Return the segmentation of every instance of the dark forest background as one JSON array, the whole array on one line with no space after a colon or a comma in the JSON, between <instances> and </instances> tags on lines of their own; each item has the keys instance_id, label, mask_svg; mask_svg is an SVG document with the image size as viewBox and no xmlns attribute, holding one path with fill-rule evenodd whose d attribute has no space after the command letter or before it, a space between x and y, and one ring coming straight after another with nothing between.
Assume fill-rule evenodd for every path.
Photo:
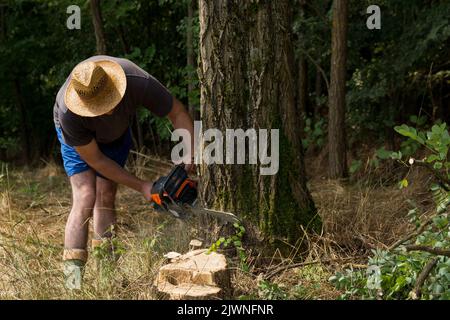
<instances>
[{"instance_id":1,"label":"dark forest background","mask_svg":"<svg viewBox=\"0 0 450 320\"><path fill-rule=\"evenodd\" d=\"M393 125L410 121L410 116L418 116L431 123L439 119L446 122L449 116L450 30L449 22L450 4L446 1L377 1L382 13L382 30L368 30L366 26L367 15L366 10L372 1L349 1L348 57L346 71L346 85L347 95L345 123L348 135L348 149L356 155L361 146L367 143L394 149L395 143ZM57 149L52 120L52 108L57 91L74 66L85 58L97 53L96 40L89 1L11 1L1 0L0 6L0 158L4 161L13 161L17 163L36 163L39 159L54 156ZM199 90L196 70L198 55L198 9L195 1L109 1L101 2L101 17L106 54L129 58L156 77L187 105L199 110ZM326 144L328 97L327 88L330 84L332 9L331 1L297 1L291 8L294 16L292 27L297 64L295 70L298 89L297 99L303 125L304 144L308 147L314 143L319 149ZM155 154L169 150L163 146L170 136L165 123L142 110L134 127L135 143L140 147L146 144ZM65 23L69 15L63 9L74 3L81 7L81 30L68 30Z\"/></svg>"}]
</instances>

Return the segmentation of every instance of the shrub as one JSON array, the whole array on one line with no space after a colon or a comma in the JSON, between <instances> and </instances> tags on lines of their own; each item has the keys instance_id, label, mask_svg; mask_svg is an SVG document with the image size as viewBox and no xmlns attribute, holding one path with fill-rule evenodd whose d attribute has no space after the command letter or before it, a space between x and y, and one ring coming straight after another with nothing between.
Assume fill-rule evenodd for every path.
<instances>
[{"instance_id":1,"label":"shrub","mask_svg":"<svg viewBox=\"0 0 450 320\"><path fill-rule=\"evenodd\" d=\"M420 166L427 169L437 182L432 184L430 190L435 204L436 210L431 216L423 218L424 214L411 202L412 208L408 213L409 221L415 228L402 239L391 245L388 250L373 250L366 270L346 270L333 276L329 279L336 287L344 292L341 298L386 299L435 299L446 300L450 299L450 233L448 207L450 203L450 182L448 153L450 145L450 136L445 123L435 124L429 131L421 131L406 125L395 127L396 132L408 138L409 142L404 145L418 144L428 150L428 154L423 160L417 160L413 158L406 159L401 151L391 153L391 158L409 167ZM407 188L409 184L406 177L400 183L400 188Z\"/></svg>"}]
</instances>

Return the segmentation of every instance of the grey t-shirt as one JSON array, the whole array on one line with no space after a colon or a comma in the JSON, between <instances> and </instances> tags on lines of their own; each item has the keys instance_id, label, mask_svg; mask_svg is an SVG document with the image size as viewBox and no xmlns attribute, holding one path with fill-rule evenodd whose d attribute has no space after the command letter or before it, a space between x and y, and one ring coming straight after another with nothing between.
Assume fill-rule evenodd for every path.
<instances>
[{"instance_id":1,"label":"grey t-shirt","mask_svg":"<svg viewBox=\"0 0 450 320\"><path fill-rule=\"evenodd\" d=\"M80 146L88 144L94 139L99 143L110 143L120 138L129 127L138 106L143 106L159 117L164 117L171 111L173 98L169 91L157 80L135 64L129 60L107 56L94 56L85 61L92 61L108 59L116 62L120 64L124 70L127 80L127 88L124 96L111 115L104 115L96 117L83 117L75 114L68 109L64 101L64 97L66 89L70 80L70 75L57 94L56 101L54 108L54 118L55 126L60 127L62 132L64 141L71 146Z\"/></svg>"}]
</instances>

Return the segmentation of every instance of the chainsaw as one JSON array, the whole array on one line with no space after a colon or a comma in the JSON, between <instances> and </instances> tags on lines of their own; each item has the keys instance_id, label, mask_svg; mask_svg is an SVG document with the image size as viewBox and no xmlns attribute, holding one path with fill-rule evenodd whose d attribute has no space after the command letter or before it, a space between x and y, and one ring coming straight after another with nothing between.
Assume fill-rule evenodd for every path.
<instances>
[{"instance_id":1,"label":"chainsaw","mask_svg":"<svg viewBox=\"0 0 450 320\"><path fill-rule=\"evenodd\" d=\"M209 215L222 221L234 223L239 222L237 216L231 213L202 208L198 202L198 186L197 182L189 178L183 164L174 167L171 171L168 176L160 177L153 185L151 192L151 196L154 208L160 212L167 212L174 216L175 218L184 220L194 216Z\"/></svg>"}]
</instances>

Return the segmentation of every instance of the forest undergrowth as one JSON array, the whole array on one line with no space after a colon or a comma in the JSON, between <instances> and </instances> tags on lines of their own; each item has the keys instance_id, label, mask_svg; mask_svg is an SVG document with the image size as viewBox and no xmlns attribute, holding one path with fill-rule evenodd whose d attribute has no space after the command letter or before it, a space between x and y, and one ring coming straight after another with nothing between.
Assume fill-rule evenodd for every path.
<instances>
[{"instance_id":1,"label":"forest undergrowth","mask_svg":"<svg viewBox=\"0 0 450 320\"><path fill-rule=\"evenodd\" d=\"M52 163L47 163L40 169L34 170L9 168L3 165L0 182L0 299L159 299L158 295L152 284L159 267L166 262L164 254L173 251L182 253L188 251L190 239L202 239L207 249L220 235L221 227L210 221L198 221L194 224L187 224L157 213L137 194L120 186L117 201L119 245L122 254L116 266L110 273L99 275L91 258L87 265L83 290L73 293L64 288L61 255L63 248L63 232L71 202L68 181L60 167ZM409 173L414 176L408 188L401 190L398 185L398 174L388 177L385 172L374 172L369 166L357 178L346 181L331 181L320 176L320 162L316 158L307 160L308 173L311 177L309 186L320 216L324 222L321 234L310 234L301 230L298 243L285 245L283 250L258 250L258 243L253 247L244 240L241 248L245 254L239 258L235 251L218 249L227 254L232 271L233 299L321 299L358 298L358 295L349 295L347 289L332 282L333 277L348 270L367 270L368 259L375 250L386 249L409 231L408 222L409 200L413 199L427 215L434 207L427 194L427 174L419 169ZM150 178L170 167L165 162L146 157L135 155L130 167L138 176Z\"/></svg>"}]
</instances>

